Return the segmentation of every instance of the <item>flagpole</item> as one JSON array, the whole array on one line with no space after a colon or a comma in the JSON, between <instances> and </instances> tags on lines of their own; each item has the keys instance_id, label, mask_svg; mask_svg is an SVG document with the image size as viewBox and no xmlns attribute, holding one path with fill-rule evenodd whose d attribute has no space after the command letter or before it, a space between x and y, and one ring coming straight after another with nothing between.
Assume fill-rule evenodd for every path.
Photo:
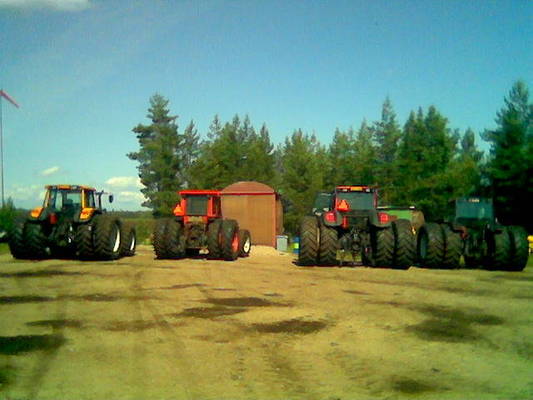
<instances>
[{"instance_id":1,"label":"flagpole","mask_svg":"<svg viewBox=\"0 0 533 400\"><path fill-rule=\"evenodd\" d=\"M3 129L2 108L2 97L4 96L0 96L0 153L1 185L1 204L3 209L5 204L4 197L4 172L3 151Z\"/></svg>"}]
</instances>

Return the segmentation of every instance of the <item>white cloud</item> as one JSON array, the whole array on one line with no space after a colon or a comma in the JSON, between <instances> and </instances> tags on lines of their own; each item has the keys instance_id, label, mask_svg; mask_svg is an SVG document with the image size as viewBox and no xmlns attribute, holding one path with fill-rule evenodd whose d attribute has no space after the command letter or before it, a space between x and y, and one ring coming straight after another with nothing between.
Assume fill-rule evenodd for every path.
<instances>
[{"instance_id":1,"label":"white cloud","mask_svg":"<svg viewBox=\"0 0 533 400\"><path fill-rule=\"evenodd\" d=\"M140 192L124 191L120 192L119 192L117 198L121 200L119 201L126 202L131 202L140 203L146 200L145 199L144 195Z\"/></svg>"},{"instance_id":2,"label":"white cloud","mask_svg":"<svg viewBox=\"0 0 533 400\"><path fill-rule=\"evenodd\" d=\"M143 187L140 181L140 178L136 177L127 177L121 176L123 177L112 177L108 179L105 183L116 190L123 189L132 188L139 188Z\"/></svg>"},{"instance_id":3,"label":"white cloud","mask_svg":"<svg viewBox=\"0 0 533 400\"><path fill-rule=\"evenodd\" d=\"M49 176L54 174L56 173L61 169L57 166L53 166L53 167L48 168L40 172L40 175L43 176Z\"/></svg>"},{"instance_id":4,"label":"white cloud","mask_svg":"<svg viewBox=\"0 0 533 400\"><path fill-rule=\"evenodd\" d=\"M91 4L90 0L0 0L0 7L21 8L50 8L62 11L76 11L83 10L89 8Z\"/></svg>"}]
</instances>

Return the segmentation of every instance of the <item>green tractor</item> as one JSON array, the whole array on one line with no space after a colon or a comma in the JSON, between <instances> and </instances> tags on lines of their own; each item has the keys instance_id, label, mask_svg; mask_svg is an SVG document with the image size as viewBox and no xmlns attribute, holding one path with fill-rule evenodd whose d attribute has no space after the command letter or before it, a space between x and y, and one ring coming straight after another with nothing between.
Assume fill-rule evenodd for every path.
<instances>
[{"instance_id":1,"label":"green tractor","mask_svg":"<svg viewBox=\"0 0 533 400\"><path fill-rule=\"evenodd\" d=\"M387 267L399 269L406 269L414 264L416 252L414 231L409 220L398 218L392 222L391 216L386 213L378 211L377 206L378 200L376 188L364 185L354 185L350 186L337 186L332 193L318 193L313 208L313 215L303 217L300 228L299 265L305 266L320 265L329 266L342 264L347 254L352 261L360 257L363 264L376 267Z\"/></svg>"},{"instance_id":2,"label":"green tractor","mask_svg":"<svg viewBox=\"0 0 533 400\"><path fill-rule=\"evenodd\" d=\"M527 234L524 228L517 226L503 226L495 219L492 199L478 197L458 198L455 203L455 216L453 220L439 223L425 223L419 231L417 238L417 252L420 265L432 268L459 268L461 255L463 257L466 268L482 268L493 270L521 271L525 268L528 258L528 247Z\"/></svg>"},{"instance_id":3,"label":"green tractor","mask_svg":"<svg viewBox=\"0 0 533 400\"><path fill-rule=\"evenodd\" d=\"M15 223L9 235L9 246L12 256L19 259L41 259L53 257L73 257L83 259L113 260L123 256L133 256L136 248L136 232L134 226L124 223L120 219L107 215L102 206L102 199L103 191L98 192L92 187L77 185L48 185L46 191L43 206L35 208L26 216ZM113 196L109 194L109 202L113 202Z\"/></svg>"}]
</instances>

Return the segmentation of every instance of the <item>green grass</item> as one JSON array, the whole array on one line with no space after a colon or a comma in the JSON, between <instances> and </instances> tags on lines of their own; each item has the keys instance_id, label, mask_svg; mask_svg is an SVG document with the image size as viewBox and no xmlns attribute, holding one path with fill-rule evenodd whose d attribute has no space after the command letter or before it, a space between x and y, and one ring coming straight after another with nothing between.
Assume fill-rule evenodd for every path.
<instances>
[{"instance_id":1,"label":"green grass","mask_svg":"<svg viewBox=\"0 0 533 400\"><path fill-rule=\"evenodd\" d=\"M10 252L9 248L7 243L0 243L0 255L6 254Z\"/></svg>"}]
</instances>

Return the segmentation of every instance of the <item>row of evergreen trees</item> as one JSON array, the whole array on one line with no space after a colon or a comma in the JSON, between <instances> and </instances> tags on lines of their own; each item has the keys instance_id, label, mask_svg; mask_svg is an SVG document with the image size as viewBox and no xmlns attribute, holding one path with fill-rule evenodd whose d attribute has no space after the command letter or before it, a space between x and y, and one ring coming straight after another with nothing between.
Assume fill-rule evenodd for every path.
<instances>
[{"instance_id":1,"label":"row of evergreen trees","mask_svg":"<svg viewBox=\"0 0 533 400\"><path fill-rule=\"evenodd\" d=\"M532 128L533 106L530 102L527 86L519 80L512 88L496 118L497 129L481 133L490 146L490 154L484 155L476 146L474 132L469 129L464 132L450 129L447 119L434 106L411 112L403 127L398 121L391 102L388 98L384 101L380 120L370 123L363 121L358 129L336 130L330 144L321 144L315 135L296 130L276 147L272 144L267 126L263 124L258 131L246 116L242 120L237 114L231 121L222 123L216 115L205 137L201 138L192 120L181 133L168 107L168 100L156 93L151 99L148 116L151 125L138 124L133 130L139 142L139 151L127 154L129 158L138 162L139 176L144 187L141 191L147 199L143 205L152 209L155 216L168 214L178 199L176 191L183 188L220 189L236 181L253 180L268 184L283 195L286 231L294 232L300 217L309 212L316 192L331 189L338 184L367 184L380 186L381 204L398 205L416 205L424 211L428 220L446 216L455 197L474 194L494 197L500 222L523 225L532 231L531 214L527 208L533 199L533 132Z\"/></svg>"}]
</instances>

